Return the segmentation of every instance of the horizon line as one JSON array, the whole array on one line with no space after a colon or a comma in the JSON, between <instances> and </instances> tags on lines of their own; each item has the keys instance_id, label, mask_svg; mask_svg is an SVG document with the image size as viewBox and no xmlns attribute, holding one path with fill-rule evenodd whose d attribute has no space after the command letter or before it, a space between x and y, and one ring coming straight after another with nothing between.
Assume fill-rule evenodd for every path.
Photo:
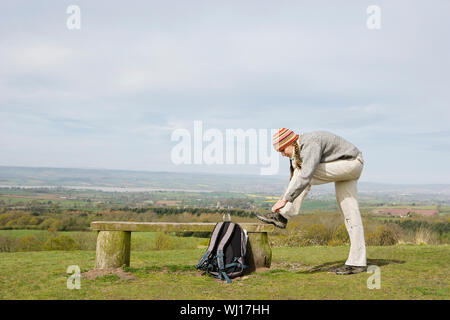
<instances>
[{"instance_id":1,"label":"horizon line","mask_svg":"<svg viewBox=\"0 0 450 320\"><path fill-rule=\"evenodd\" d=\"M67 169L84 170L88 171L91 170L118 171L131 172L154 173L182 174L214 175L229 176L242 176L242 175L254 177L270 177L281 178L284 176L280 174L274 175L263 175L244 173L229 173L213 172L215 173L207 172L195 172L173 171L158 171L144 170L122 169L98 168L69 167L62 167L40 166L22 166L0 165L0 168L4 167L13 168L40 169L59 169L63 170ZM450 183L396 183L378 182L370 181L360 180L357 182L367 183L397 186L420 186L429 185L427 186L437 185L450 186Z\"/></svg>"}]
</instances>

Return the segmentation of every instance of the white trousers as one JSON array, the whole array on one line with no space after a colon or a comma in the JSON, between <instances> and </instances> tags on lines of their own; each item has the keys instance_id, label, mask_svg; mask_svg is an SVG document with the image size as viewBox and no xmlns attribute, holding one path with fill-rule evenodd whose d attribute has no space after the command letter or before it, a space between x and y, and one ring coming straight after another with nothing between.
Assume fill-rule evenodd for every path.
<instances>
[{"instance_id":1,"label":"white trousers","mask_svg":"<svg viewBox=\"0 0 450 320\"><path fill-rule=\"evenodd\" d=\"M280 210L280 214L289 219L299 214L302 204L312 185L317 185L334 182L338 207L345 219L345 225L349 235L350 241L350 249L349 256L345 264L356 266L366 266L366 252L363 226L357 198L357 182L361 174L364 162L361 154L357 159L351 160L341 160L325 163L320 163L314 174L310 184L293 202L289 202ZM300 169L295 169L291 182L300 173Z\"/></svg>"}]
</instances>

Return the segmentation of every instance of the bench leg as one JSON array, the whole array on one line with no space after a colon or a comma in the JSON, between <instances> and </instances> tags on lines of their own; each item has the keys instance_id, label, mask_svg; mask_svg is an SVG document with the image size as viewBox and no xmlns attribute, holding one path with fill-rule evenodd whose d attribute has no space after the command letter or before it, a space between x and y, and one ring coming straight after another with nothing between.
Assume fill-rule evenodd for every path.
<instances>
[{"instance_id":1,"label":"bench leg","mask_svg":"<svg viewBox=\"0 0 450 320\"><path fill-rule=\"evenodd\" d=\"M127 231L99 231L97 236L96 255L96 262L95 269L101 269L116 268L130 265L130 248L131 232Z\"/></svg>"},{"instance_id":2,"label":"bench leg","mask_svg":"<svg viewBox=\"0 0 450 320\"><path fill-rule=\"evenodd\" d=\"M246 262L248 266L248 271L250 272L254 271L258 268L270 268L272 256L272 251L269 244L267 232L248 232L247 253L246 258Z\"/></svg>"}]
</instances>

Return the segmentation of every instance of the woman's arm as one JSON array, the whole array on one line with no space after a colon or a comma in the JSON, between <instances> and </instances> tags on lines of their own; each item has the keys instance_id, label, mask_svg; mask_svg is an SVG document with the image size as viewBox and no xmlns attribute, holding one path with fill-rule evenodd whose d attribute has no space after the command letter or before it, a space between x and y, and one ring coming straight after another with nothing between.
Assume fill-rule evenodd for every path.
<instances>
[{"instance_id":1,"label":"woman's arm","mask_svg":"<svg viewBox=\"0 0 450 320\"><path fill-rule=\"evenodd\" d=\"M302 160L302 167L299 174L294 175L290 182L286 192L282 200L286 200L286 202L293 202L297 196L299 196L308 185L310 183L316 169L320 162L321 158L321 148L318 142L311 142L307 144L309 145L304 145L300 153Z\"/></svg>"}]
</instances>

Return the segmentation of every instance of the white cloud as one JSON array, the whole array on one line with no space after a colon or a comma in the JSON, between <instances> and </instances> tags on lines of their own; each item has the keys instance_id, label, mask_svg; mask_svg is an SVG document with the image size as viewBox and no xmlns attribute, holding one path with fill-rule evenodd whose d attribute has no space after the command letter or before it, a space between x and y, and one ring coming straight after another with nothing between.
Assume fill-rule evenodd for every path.
<instances>
[{"instance_id":1,"label":"white cloud","mask_svg":"<svg viewBox=\"0 0 450 320\"><path fill-rule=\"evenodd\" d=\"M53 44L28 44L21 46L9 46L3 47L2 54L3 63L4 65L8 64L10 68L14 70L15 72L20 71L31 73L32 72L47 72L52 71L66 64L70 64L72 58L74 54L72 49Z\"/></svg>"}]
</instances>

